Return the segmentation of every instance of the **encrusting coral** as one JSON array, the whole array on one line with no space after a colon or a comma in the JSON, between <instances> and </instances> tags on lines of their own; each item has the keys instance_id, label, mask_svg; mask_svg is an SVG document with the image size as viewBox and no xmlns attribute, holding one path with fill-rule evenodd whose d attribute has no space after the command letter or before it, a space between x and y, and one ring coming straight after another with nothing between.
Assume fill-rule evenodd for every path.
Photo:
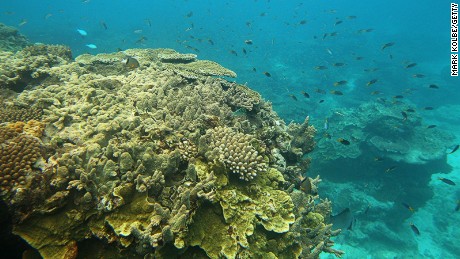
<instances>
[{"instance_id":1,"label":"encrusting coral","mask_svg":"<svg viewBox=\"0 0 460 259\"><path fill-rule=\"evenodd\" d=\"M305 192L295 192L293 179L306 169L305 154L311 151L314 129L306 121L300 125L286 126L266 102L256 93L244 86L229 82L215 76L236 76L232 72L215 63L177 54L172 50L133 50L118 53L80 56L73 62L63 59L52 66L35 67L46 79L29 81L24 91L8 101L13 104L43 109L42 121L46 123L42 138L27 137L29 145L40 146L46 151L39 167L49 187L31 210L38 213L23 213L22 221L14 225L14 232L22 237L46 258L75 258L76 254L89 254L93 251L101 256L140 258L150 257L163 258L185 257L220 258L296 258L301 255L317 255L322 251L334 252L330 248L331 230L318 215L316 221L301 221L303 217L325 214L327 210L314 210L325 202L302 204L295 204L292 194L305 200L318 200L316 195ZM2 149L11 151L12 147L6 147L12 137L24 136L9 128L3 128L6 136ZM128 56L135 57L139 62L139 68L127 68L119 61ZM303 227L292 228L298 222L296 226L307 226L315 231L314 238L306 239ZM31 57L15 54L16 63L23 63ZM300 213L294 206L309 206L308 212ZM30 167L37 157L27 154ZM120 254L112 255L113 249L120 249ZM243 115L235 115L241 109L245 109ZM92 246L85 246L85 240L89 240ZM11 127L21 128L21 122ZM31 121L30 128L38 129ZM239 102L235 96L245 98ZM4 186L15 186L15 182Z\"/></svg>"}]
</instances>

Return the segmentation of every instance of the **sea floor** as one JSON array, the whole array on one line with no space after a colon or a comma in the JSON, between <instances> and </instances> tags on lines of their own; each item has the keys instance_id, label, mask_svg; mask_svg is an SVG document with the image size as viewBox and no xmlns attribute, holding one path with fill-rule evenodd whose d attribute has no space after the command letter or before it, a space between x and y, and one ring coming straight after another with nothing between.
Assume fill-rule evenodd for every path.
<instances>
[{"instance_id":1,"label":"sea floor","mask_svg":"<svg viewBox=\"0 0 460 259\"><path fill-rule=\"evenodd\" d=\"M333 247L347 252L342 258L448 258L458 258L458 251L460 251L460 232L458 228L458 222L460 222L460 211L455 211L456 206L460 199L460 151L447 156L447 162L453 169L448 173L439 173L433 172L429 186L433 191L434 195L421 207L417 208L401 222L393 222L394 218L387 213L392 206L398 206L387 202L380 202L359 189L355 183L331 183L323 182L319 191L332 192L332 201L356 204L361 200L365 200L371 204L373 209L364 216L362 208L355 212L356 222L352 230L344 230L341 235L333 239L337 244ZM440 176L454 181L458 185L452 186L439 180ZM419 230L421 235L415 235L410 226L412 222ZM456 143L460 142L459 130L454 128L451 132L457 137ZM328 254L321 254L320 259L331 259L335 256ZM347 191L352 194L345 197L339 197ZM401 210L406 209L401 206Z\"/></svg>"}]
</instances>

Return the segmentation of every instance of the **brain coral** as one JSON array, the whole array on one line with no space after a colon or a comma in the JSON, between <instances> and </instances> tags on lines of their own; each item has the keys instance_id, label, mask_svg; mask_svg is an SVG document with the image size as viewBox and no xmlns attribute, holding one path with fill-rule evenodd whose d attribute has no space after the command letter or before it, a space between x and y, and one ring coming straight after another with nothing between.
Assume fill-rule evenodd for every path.
<instances>
[{"instance_id":1,"label":"brain coral","mask_svg":"<svg viewBox=\"0 0 460 259\"><path fill-rule=\"evenodd\" d=\"M20 185L26 185L26 179L33 171L32 166L41 156L40 142L37 138L24 134L19 134L13 129L4 127L0 127L0 190L2 193L10 191Z\"/></svg>"}]
</instances>

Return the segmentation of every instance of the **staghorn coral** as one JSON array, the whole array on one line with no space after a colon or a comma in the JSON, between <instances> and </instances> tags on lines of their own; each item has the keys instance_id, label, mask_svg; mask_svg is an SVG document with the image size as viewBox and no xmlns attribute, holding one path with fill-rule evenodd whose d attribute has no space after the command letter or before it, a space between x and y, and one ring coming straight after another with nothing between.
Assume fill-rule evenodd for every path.
<instances>
[{"instance_id":1,"label":"staghorn coral","mask_svg":"<svg viewBox=\"0 0 460 259\"><path fill-rule=\"evenodd\" d=\"M247 181L251 180L259 174L265 172L268 166L259 152L253 145L257 144L256 139L249 135L236 132L229 128L225 127L218 127L211 130L208 130L203 139L206 151L204 151L206 157L212 161L218 161L225 164L229 171L233 173L239 174L239 178Z\"/></svg>"},{"instance_id":2,"label":"staghorn coral","mask_svg":"<svg viewBox=\"0 0 460 259\"><path fill-rule=\"evenodd\" d=\"M285 187L290 185L277 166L284 163L285 172L300 172L299 152L309 152L308 143L298 141L300 147L292 148L292 138L284 123L273 111L270 104L261 99L259 95L248 88L196 72L189 72L199 76L192 82L165 67L185 65L162 62L158 56L168 50L134 50L111 54L77 57L76 62L61 63L49 71L53 81L22 92L11 102L23 105L36 105L43 108L43 119L46 123L43 141L48 152L43 173L51 176L48 182L54 192L46 198L39 210L15 226L14 232L23 237L46 258L74 256L78 245L78 254L91 254L92 247L83 245L85 241L102 240L105 246L98 246L97 255L109 257L114 250L120 249L130 257L143 257L171 258L181 255L189 258L199 253L202 257L218 258L225 254L229 257L292 258L311 252L295 237L302 234L292 231L292 224L303 215L295 210L293 201ZM138 58L141 66L134 70L126 70L118 60L127 55ZM309 244L316 246L329 238L327 231L322 231ZM235 116L232 111L250 103L253 108L243 116ZM239 104L232 95L247 96L247 100ZM232 171L249 181L239 181ZM326 250L326 245L315 251Z\"/></svg>"},{"instance_id":3,"label":"staghorn coral","mask_svg":"<svg viewBox=\"0 0 460 259\"><path fill-rule=\"evenodd\" d=\"M26 37L21 34L20 34L18 30L12 27L7 26L1 23L0 24L0 51L10 51L12 52L17 51L29 45L30 45L30 43L27 39Z\"/></svg>"}]
</instances>

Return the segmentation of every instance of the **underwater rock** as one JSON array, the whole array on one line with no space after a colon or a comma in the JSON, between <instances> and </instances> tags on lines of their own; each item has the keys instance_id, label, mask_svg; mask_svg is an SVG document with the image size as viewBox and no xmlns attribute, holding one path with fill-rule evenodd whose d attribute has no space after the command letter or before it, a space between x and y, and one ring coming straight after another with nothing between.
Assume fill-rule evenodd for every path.
<instances>
[{"instance_id":1,"label":"underwater rock","mask_svg":"<svg viewBox=\"0 0 460 259\"><path fill-rule=\"evenodd\" d=\"M307 123L287 127L260 95L246 87L214 76L237 76L216 63L179 55L174 50L156 49L132 49L117 53L79 56L73 63L64 48L44 46L35 51L52 50L50 66L38 63L34 69L47 76L38 81L22 80L24 90L13 97L5 97L12 106L35 107L43 111L41 120L46 122L39 143L46 150L41 167L49 187L43 199L37 201L34 212L15 224L14 232L22 237L45 258L73 257L77 254L92 254L88 249L98 249L97 254L109 256L118 248L128 255L141 258L147 257L168 258L200 254L212 258L226 257L297 258L300 254L317 256L321 251L334 252L330 248L331 231L324 223L328 208L312 202L297 205L309 208L307 213L297 210L290 195L294 181L308 166L306 156L314 146L313 137L315 130ZM309 223L315 234L305 238L304 229L291 227L310 213L324 215ZM2 52L19 65L32 58L42 59L42 55L15 55ZM130 70L119 61L127 56L135 57L139 62L139 67ZM314 201L319 197L301 191L299 200ZM93 239L101 240L105 245L87 245ZM189 60L179 62L166 54ZM0 59L1 68L11 59ZM17 137L13 131L7 138ZM8 203L10 196L2 196Z\"/></svg>"}]
</instances>

